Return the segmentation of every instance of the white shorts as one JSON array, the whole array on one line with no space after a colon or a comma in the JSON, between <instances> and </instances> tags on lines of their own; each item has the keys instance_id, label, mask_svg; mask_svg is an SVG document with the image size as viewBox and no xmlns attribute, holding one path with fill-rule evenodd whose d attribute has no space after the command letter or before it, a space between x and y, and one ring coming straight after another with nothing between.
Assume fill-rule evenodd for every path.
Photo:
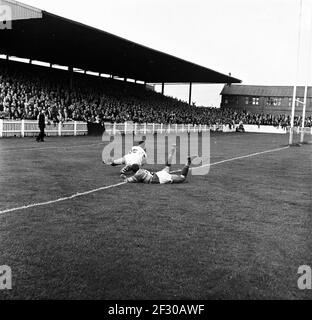
<instances>
[{"instance_id":1,"label":"white shorts","mask_svg":"<svg viewBox=\"0 0 312 320\"><path fill-rule=\"evenodd\" d=\"M172 183L172 177L170 173L169 172L169 168L165 168L165 169L156 173L157 177L158 176L160 184L167 184Z\"/></svg>"},{"instance_id":2,"label":"white shorts","mask_svg":"<svg viewBox=\"0 0 312 320\"><path fill-rule=\"evenodd\" d=\"M138 154L126 154L124 158L125 160L125 164L128 165L139 164L137 165L141 166L143 161L142 157Z\"/></svg>"}]
</instances>

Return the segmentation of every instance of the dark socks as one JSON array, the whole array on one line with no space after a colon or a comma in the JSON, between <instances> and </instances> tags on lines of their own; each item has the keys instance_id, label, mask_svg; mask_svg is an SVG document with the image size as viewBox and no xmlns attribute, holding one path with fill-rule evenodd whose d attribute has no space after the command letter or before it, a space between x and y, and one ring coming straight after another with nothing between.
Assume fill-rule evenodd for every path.
<instances>
[{"instance_id":1,"label":"dark socks","mask_svg":"<svg viewBox=\"0 0 312 320\"><path fill-rule=\"evenodd\" d=\"M182 170L181 175L185 177L186 178L188 174L189 170L189 165L186 165Z\"/></svg>"}]
</instances>

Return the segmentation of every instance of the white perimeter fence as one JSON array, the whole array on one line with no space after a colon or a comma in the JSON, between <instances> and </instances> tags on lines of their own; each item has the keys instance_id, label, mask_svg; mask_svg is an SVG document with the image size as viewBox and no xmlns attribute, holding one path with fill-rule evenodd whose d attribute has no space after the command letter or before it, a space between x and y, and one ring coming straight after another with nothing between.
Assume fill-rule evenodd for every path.
<instances>
[{"instance_id":1,"label":"white perimeter fence","mask_svg":"<svg viewBox=\"0 0 312 320\"><path fill-rule=\"evenodd\" d=\"M124 133L129 133L142 134L158 132L159 133L172 133L195 132L205 132L209 131L218 132L235 132L239 124L233 125L201 125L167 124L145 124L131 123L105 123L106 132L113 134ZM278 127L265 125L257 126L259 125L244 125L245 132L264 133L270 133L285 134L289 132L289 128ZM305 128L305 132L312 133L312 128ZM295 132L300 132L301 128L297 127Z\"/></svg>"},{"instance_id":2,"label":"white perimeter fence","mask_svg":"<svg viewBox=\"0 0 312 320\"><path fill-rule=\"evenodd\" d=\"M37 135L40 131L38 127L38 121L22 120L6 120L0 119L0 137L15 137L13 136L22 137L33 136ZM83 122L78 122L68 122L52 124L46 125L45 132L47 136L69 136L86 135L88 134L87 123Z\"/></svg>"},{"instance_id":3,"label":"white perimeter fence","mask_svg":"<svg viewBox=\"0 0 312 320\"><path fill-rule=\"evenodd\" d=\"M124 123L105 123L106 132L111 134L126 133L144 134L157 132L160 133L172 133L195 132L205 132L209 131L220 132L235 132L238 125L233 126L225 125L195 125L173 124L158 124L154 123L148 124L141 124L129 122ZM36 121L22 120L6 120L0 119L0 137L10 137L14 136L21 137L34 136L39 133L38 122ZM45 132L47 136L70 136L87 135L88 133L87 122L80 122L75 121L71 122L68 122L46 125ZM286 134L290 130L286 128L262 125L244 125L245 132L264 133L269 133ZM304 132L312 134L312 128L305 128ZM295 132L299 133L302 129L298 127Z\"/></svg>"}]
</instances>

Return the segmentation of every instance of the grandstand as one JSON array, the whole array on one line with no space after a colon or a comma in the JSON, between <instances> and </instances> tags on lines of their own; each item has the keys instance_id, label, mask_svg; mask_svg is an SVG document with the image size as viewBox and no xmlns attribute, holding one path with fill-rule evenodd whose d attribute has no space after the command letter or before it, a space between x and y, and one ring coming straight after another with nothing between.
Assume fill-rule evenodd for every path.
<instances>
[{"instance_id":1,"label":"grandstand","mask_svg":"<svg viewBox=\"0 0 312 320\"><path fill-rule=\"evenodd\" d=\"M0 136L33 136L37 134L36 122L40 108L44 108L46 117L49 123L47 130L48 135L64 133L76 135L75 122L81 122L78 126L82 128L77 133L87 134L86 123L97 123L107 126L111 123L122 123L131 122L139 124L148 124L155 123L165 125L188 125L205 127L206 129L228 131L235 128L241 121L245 125L262 126L271 126L272 132L279 132L274 128L280 128L280 132L284 132L290 124L290 116L286 114L257 113L228 105L227 108L217 109L192 106L185 102L165 96L152 90L148 90L141 84L97 77L78 73L74 73L70 78L67 71L7 60L0 60L0 121L2 121ZM308 128L312 126L311 116L308 112L305 122L305 127ZM300 115L295 118L295 125L300 126L302 122ZM246 131L259 129L247 126ZM223 129L223 125L231 128ZM64 128L65 122L68 129ZM21 128L25 128L24 133Z\"/></svg>"},{"instance_id":2,"label":"grandstand","mask_svg":"<svg viewBox=\"0 0 312 320\"><path fill-rule=\"evenodd\" d=\"M12 10L11 28L0 31L0 105L0 137L21 136L25 139L0 139L0 253L0 265L11 266L13 277L12 290L0 291L0 299L176 299L310 299L310 294L297 288L298 267L311 259L311 213L311 144L302 144L300 148L289 148L286 134L291 121L289 114L247 110L226 105L219 109L191 106L192 83L241 83L238 79L64 18L12 0L3 0ZM102 164L102 155L109 142L96 136L87 135L90 123L105 128L111 139L131 137L133 144L152 135L156 144L147 146L147 155L157 161L147 163L146 167L153 172L163 169L164 164L157 160L158 153L166 160L169 142L179 143L186 137L188 151L195 146L199 154L199 143L191 144L191 136L208 138L209 162L192 165L187 183L179 185L130 185L120 180L119 169ZM163 89L166 83L189 83L189 102L168 97L151 89L154 84L161 84ZM38 113L43 108L48 123L46 132L49 137L44 144L37 144L33 138L37 133ZM311 140L312 116L308 113L306 119L296 116L295 126L306 125L306 140ZM178 172L182 168L177 155L171 171ZM210 169L209 174L196 175L196 171L206 166ZM235 132L243 124L245 132Z\"/></svg>"}]
</instances>

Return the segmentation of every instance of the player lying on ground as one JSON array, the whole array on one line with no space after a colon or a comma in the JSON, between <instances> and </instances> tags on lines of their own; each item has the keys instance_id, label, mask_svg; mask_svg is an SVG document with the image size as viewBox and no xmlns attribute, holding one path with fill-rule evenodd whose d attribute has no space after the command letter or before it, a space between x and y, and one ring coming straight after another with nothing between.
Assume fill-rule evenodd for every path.
<instances>
[{"instance_id":1,"label":"player lying on ground","mask_svg":"<svg viewBox=\"0 0 312 320\"><path fill-rule=\"evenodd\" d=\"M192 159L191 157L188 157L187 163L182 170L181 175L173 174L170 173L170 170L172 158L175 151L175 145L173 148L166 164L166 166L163 170L153 173L149 171L144 169L140 169L137 164L132 165L132 169L135 173L134 175L128 178L122 174L122 178L128 183L142 183L161 184L184 183L188 174L190 165L191 165Z\"/></svg>"},{"instance_id":2,"label":"player lying on ground","mask_svg":"<svg viewBox=\"0 0 312 320\"><path fill-rule=\"evenodd\" d=\"M132 170L132 166L134 165L138 165L140 169L146 162L147 158L147 156L145 148L145 142L141 141L138 146L133 146L129 152L128 154L127 154L123 157L119 159L114 160L110 159L102 162L106 164L113 166L126 165L121 169L120 173L123 175Z\"/></svg>"}]
</instances>

